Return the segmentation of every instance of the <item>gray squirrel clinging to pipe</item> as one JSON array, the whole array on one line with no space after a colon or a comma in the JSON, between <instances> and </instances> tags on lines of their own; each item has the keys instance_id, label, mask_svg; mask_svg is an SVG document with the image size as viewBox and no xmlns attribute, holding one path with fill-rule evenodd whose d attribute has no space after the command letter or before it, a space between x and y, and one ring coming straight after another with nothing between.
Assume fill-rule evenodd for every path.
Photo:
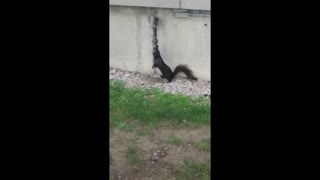
<instances>
[{"instance_id":1,"label":"gray squirrel clinging to pipe","mask_svg":"<svg viewBox=\"0 0 320 180\"><path fill-rule=\"evenodd\" d=\"M193 74L192 70L191 70L186 66L188 65L179 65L172 71L170 67L164 62L160 54L157 43L158 42L157 37L157 23L159 19L159 18L153 15L151 16L149 16L149 20L151 25L152 25L153 31L153 41L152 39L153 45L153 51L154 63L152 67L153 68L158 67L162 74L161 77L167 79L169 84L169 82L171 82L176 75L181 72L185 73L189 79L193 80L197 80L197 79Z\"/></svg>"}]
</instances>

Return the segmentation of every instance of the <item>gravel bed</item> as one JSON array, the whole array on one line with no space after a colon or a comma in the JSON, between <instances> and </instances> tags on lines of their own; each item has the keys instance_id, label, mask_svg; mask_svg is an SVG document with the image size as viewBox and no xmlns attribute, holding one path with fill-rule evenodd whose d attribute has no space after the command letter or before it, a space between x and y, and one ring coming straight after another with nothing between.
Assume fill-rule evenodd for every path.
<instances>
[{"instance_id":1,"label":"gravel bed","mask_svg":"<svg viewBox=\"0 0 320 180\"><path fill-rule=\"evenodd\" d=\"M112 80L122 80L125 84L125 86L129 88L135 86L143 88L148 88L153 87L158 88L168 93L177 94L182 94L194 97L203 96L211 98L211 81L192 81L187 79L183 77L175 77L171 83L166 83L167 81L162 79L159 74L144 74L137 72L129 71L113 68L109 68L110 78Z\"/></svg>"}]
</instances>

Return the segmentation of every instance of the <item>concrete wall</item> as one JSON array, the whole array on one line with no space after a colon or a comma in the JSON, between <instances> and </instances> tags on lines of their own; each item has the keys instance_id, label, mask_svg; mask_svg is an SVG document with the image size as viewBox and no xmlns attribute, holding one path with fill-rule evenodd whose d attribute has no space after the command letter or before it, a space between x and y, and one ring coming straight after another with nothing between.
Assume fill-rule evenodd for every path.
<instances>
[{"instance_id":1,"label":"concrete wall","mask_svg":"<svg viewBox=\"0 0 320 180\"><path fill-rule=\"evenodd\" d=\"M159 17L158 30L158 43L160 52L165 62L173 69L179 64L187 64L194 72L199 79L206 80L210 80L210 64L211 60L210 55L210 30L211 26L210 21L210 17L196 17L178 18L173 16L172 9L163 9L155 8L135 7L109 6L110 12L110 66L127 70L131 70L146 73L152 73L153 58L152 53L152 29L149 23L148 16L154 14Z\"/></svg>"},{"instance_id":2,"label":"concrete wall","mask_svg":"<svg viewBox=\"0 0 320 180\"><path fill-rule=\"evenodd\" d=\"M211 0L110 0L109 3L110 5L129 6L148 7L170 8L181 9L189 9L206 10L210 10L210 6Z\"/></svg>"}]
</instances>

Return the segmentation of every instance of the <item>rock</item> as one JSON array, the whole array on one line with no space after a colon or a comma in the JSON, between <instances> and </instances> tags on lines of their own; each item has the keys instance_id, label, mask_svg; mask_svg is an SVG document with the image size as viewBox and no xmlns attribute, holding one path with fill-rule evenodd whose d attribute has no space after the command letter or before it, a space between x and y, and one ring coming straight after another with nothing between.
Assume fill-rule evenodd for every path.
<instances>
[{"instance_id":1,"label":"rock","mask_svg":"<svg viewBox=\"0 0 320 180\"><path fill-rule=\"evenodd\" d=\"M131 87L136 86L146 88L156 87L168 93L179 94L183 94L189 96L195 97L202 96L205 94L209 96L211 98L210 94L211 88L211 82L209 81L197 81L191 82L187 79L186 78L176 77L171 83L167 83L163 82L163 79L158 75L146 74L142 74L138 72L126 71L118 69L113 68L109 68L109 72L110 74L109 78L111 79L120 80L124 81L126 87ZM147 79L150 78L150 80Z\"/></svg>"}]
</instances>

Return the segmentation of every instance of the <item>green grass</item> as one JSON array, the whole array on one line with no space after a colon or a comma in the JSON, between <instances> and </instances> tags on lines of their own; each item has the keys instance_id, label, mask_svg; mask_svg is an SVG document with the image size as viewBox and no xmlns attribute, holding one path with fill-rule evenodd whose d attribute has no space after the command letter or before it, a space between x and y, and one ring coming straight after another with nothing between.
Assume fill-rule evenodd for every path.
<instances>
[{"instance_id":1,"label":"green grass","mask_svg":"<svg viewBox=\"0 0 320 180\"><path fill-rule=\"evenodd\" d=\"M197 164L190 162L192 161L184 160L184 163L180 171L177 176L177 179L180 180L196 180L194 179L201 180L210 180L210 170L209 163L207 164Z\"/></svg>"},{"instance_id":2,"label":"green grass","mask_svg":"<svg viewBox=\"0 0 320 180\"><path fill-rule=\"evenodd\" d=\"M178 146L179 146L183 143L182 140L181 140L176 136L173 134L171 134L168 138L168 143L171 144Z\"/></svg>"},{"instance_id":3,"label":"green grass","mask_svg":"<svg viewBox=\"0 0 320 180\"><path fill-rule=\"evenodd\" d=\"M137 171L139 166L142 162L142 161L139 157L138 153L138 149L137 146L133 145L130 145L126 151L126 156L131 170L135 172Z\"/></svg>"},{"instance_id":4,"label":"green grass","mask_svg":"<svg viewBox=\"0 0 320 180\"><path fill-rule=\"evenodd\" d=\"M120 81L112 80L109 82L110 86L110 99L109 103L110 117L110 127L116 127L126 129L132 129L136 123L133 121L137 121L143 124L151 125L155 125L163 123L176 124L183 124L181 123L189 124L210 125L210 103L206 98L191 99L190 97L182 95L165 93L157 89L125 88L123 83Z\"/></svg>"},{"instance_id":5,"label":"green grass","mask_svg":"<svg viewBox=\"0 0 320 180\"><path fill-rule=\"evenodd\" d=\"M204 139L199 142L195 143L196 147L200 150L206 152L210 152L211 148L211 145L210 138L205 138L207 139Z\"/></svg>"}]
</instances>

